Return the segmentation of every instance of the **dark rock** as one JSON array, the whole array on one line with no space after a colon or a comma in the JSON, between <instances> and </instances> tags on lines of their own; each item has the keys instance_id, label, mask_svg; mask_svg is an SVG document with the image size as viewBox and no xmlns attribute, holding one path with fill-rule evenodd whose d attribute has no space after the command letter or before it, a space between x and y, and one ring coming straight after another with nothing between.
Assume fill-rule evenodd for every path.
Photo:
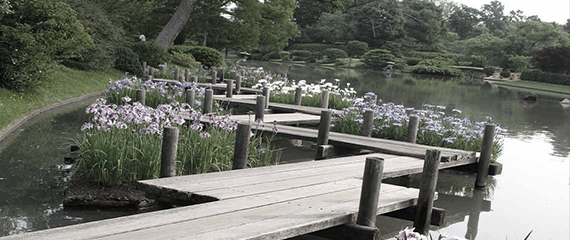
<instances>
[{"instance_id":1,"label":"dark rock","mask_svg":"<svg viewBox=\"0 0 570 240\"><path fill-rule=\"evenodd\" d=\"M525 92L522 92L518 93L518 95L519 99L529 101L536 101L537 99L537 95L533 94L534 93Z\"/></svg>"}]
</instances>

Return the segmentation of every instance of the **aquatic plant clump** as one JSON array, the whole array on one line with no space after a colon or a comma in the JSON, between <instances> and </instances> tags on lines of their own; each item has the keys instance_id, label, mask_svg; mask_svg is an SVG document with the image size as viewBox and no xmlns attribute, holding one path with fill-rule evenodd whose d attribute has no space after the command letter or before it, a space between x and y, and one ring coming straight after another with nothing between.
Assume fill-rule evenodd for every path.
<instances>
[{"instance_id":1,"label":"aquatic plant clump","mask_svg":"<svg viewBox=\"0 0 570 240\"><path fill-rule=\"evenodd\" d=\"M443 106L438 106L425 104L423 109L410 108L389 102L384 104L381 100L376 100L374 93L367 93L363 98L354 100L352 106L344 109L342 113L331 127L333 131L345 133L358 134L362 133L363 115L366 110L370 110L374 112L373 130L372 137L402 141L406 140L409 119L411 115L415 115L419 117L420 121L417 138L417 143L419 144L465 150L470 151L480 151L484 129L486 124L492 123L492 119L489 117L482 121L474 121L464 118L460 118L461 111L457 109L450 110ZM493 150L494 160L498 157L502 149L502 143L501 136L507 131L498 125L497 123L495 141L493 145Z\"/></svg>"},{"instance_id":2,"label":"aquatic plant clump","mask_svg":"<svg viewBox=\"0 0 570 240\"><path fill-rule=\"evenodd\" d=\"M186 89L195 89L196 93L196 98L194 106L200 106L205 92L205 88L199 87L195 83L189 82L180 82L175 84L163 82L155 82L150 80L144 81L136 77L130 78L126 78L114 81L109 79L109 87L105 92L109 103L120 104L122 103L122 98L128 96L132 99L136 99L136 91L138 88L146 91L145 105L153 107L156 107L161 104L167 104L174 101L181 102L185 102L185 93Z\"/></svg>"},{"instance_id":3,"label":"aquatic plant clump","mask_svg":"<svg viewBox=\"0 0 570 240\"><path fill-rule=\"evenodd\" d=\"M192 174L231 169L237 123L231 119L229 115L218 116L213 114L208 114L211 120L208 125L201 124L202 114L185 103L181 104L175 101L169 104L160 105L156 108L144 106L137 102L130 104L131 98L126 95L122 100L125 105L107 104L106 99L99 99L94 103L86 108L86 112L92 115L91 121L84 124L81 129L84 134L79 142L83 165L89 178L106 185L112 185L159 177L162 136L163 128L167 126L175 126L180 128L177 158L177 174ZM249 163L252 166L273 164L271 159L265 159L273 156L259 154L262 141L260 136L253 135L250 144Z\"/></svg>"},{"instance_id":4,"label":"aquatic plant clump","mask_svg":"<svg viewBox=\"0 0 570 240\"><path fill-rule=\"evenodd\" d=\"M397 240L428 240L435 239L430 235L428 236L420 234L421 233L414 232L414 228L404 228L406 229L402 230L396 235L393 237ZM453 236L449 236L449 235L441 231L438 231L439 236L436 240L466 240L465 238Z\"/></svg>"},{"instance_id":5,"label":"aquatic plant clump","mask_svg":"<svg viewBox=\"0 0 570 240\"><path fill-rule=\"evenodd\" d=\"M298 82L294 80L290 81L271 81L267 79L260 79L256 85L252 86L252 88L260 89L267 86L271 92L269 101L281 103L294 104L295 100L295 92L298 87L302 90L302 97L301 104L305 106L321 107L322 99L322 94L325 90L329 92L329 108L336 109L341 109L349 107L352 103L352 100L356 98L356 91L351 87L349 82L345 88L340 88L340 79L334 79L335 83L327 82L326 79L322 79L318 84L313 83L309 83L305 80L299 80Z\"/></svg>"}]
</instances>

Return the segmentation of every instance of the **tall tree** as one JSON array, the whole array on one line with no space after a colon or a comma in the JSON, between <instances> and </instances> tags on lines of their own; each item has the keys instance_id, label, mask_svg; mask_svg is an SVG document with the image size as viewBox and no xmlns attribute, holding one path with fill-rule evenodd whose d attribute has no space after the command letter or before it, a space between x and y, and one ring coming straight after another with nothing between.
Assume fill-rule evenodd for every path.
<instances>
[{"instance_id":1,"label":"tall tree","mask_svg":"<svg viewBox=\"0 0 570 240\"><path fill-rule=\"evenodd\" d=\"M476 31L476 26L481 23L480 15L480 11L476 9L462 4L461 6L456 6L453 11L450 15L448 20L449 28L456 33L457 33L460 39L465 39L473 37L482 33Z\"/></svg>"},{"instance_id":2,"label":"tall tree","mask_svg":"<svg viewBox=\"0 0 570 240\"><path fill-rule=\"evenodd\" d=\"M176 11L169 21L156 38L155 42L166 50L171 45L174 40L183 29L191 15L193 8L193 6L196 0L181 0L179 5Z\"/></svg>"},{"instance_id":3,"label":"tall tree","mask_svg":"<svg viewBox=\"0 0 570 240\"><path fill-rule=\"evenodd\" d=\"M505 36L507 29L507 18L504 14L504 5L500 2L495 0L487 4L483 5L481 13L482 20L489 31L493 34L497 36Z\"/></svg>"},{"instance_id":4,"label":"tall tree","mask_svg":"<svg viewBox=\"0 0 570 240\"><path fill-rule=\"evenodd\" d=\"M431 2L419 0L403 0L405 22L404 26L407 38L406 45L418 50L431 51L436 51L441 49L439 44L442 40L446 31L445 21L442 14L443 12L442 8Z\"/></svg>"},{"instance_id":5,"label":"tall tree","mask_svg":"<svg viewBox=\"0 0 570 240\"><path fill-rule=\"evenodd\" d=\"M296 7L295 0L264 0L264 1L261 7L261 19L259 20L260 28L262 33L259 40L260 47L264 50L277 50L287 46L289 40L299 35L297 24L293 20L293 13Z\"/></svg>"},{"instance_id":6,"label":"tall tree","mask_svg":"<svg viewBox=\"0 0 570 240\"><path fill-rule=\"evenodd\" d=\"M400 37L404 35L404 18L402 12L402 6L398 0L377 0L354 8L352 12L352 18L356 24L356 35L357 39L365 42L374 47L386 47L388 48L396 42Z\"/></svg>"}]
</instances>

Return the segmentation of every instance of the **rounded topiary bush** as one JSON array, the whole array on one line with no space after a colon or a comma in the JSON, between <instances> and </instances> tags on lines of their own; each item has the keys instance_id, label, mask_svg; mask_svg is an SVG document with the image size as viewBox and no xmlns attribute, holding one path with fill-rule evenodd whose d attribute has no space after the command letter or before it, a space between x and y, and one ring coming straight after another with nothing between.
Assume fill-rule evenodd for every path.
<instances>
[{"instance_id":1,"label":"rounded topiary bush","mask_svg":"<svg viewBox=\"0 0 570 240\"><path fill-rule=\"evenodd\" d=\"M395 57L390 51L383 49L375 49L367 52L363 55L364 63L367 68L378 69L383 69L387 66L387 62L391 62L395 61Z\"/></svg>"},{"instance_id":2,"label":"rounded topiary bush","mask_svg":"<svg viewBox=\"0 0 570 240\"><path fill-rule=\"evenodd\" d=\"M172 62L177 65L185 67L189 67L194 68L198 67L200 64L200 62L197 62L191 54L176 52L172 52L172 56L173 58Z\"/></svg>"},{"instance_id":3,"label":"rounded topiary bush","mask_svg":"<svg viewBox=\"0 0 570 240\"><path fill-rule=\"evenodd\" d=\"M422 61L423 60L419 58L415 58L411 57L410 58L406 58L405 61L406 61L406 65L410 66L414 66L418 64L418 63Z\"/></svg>"},{"instance_id":4,"label":"rounded topiary bush","mask_svg":"<svg viewBox=\"0 0 570 240\"><path fill-rule=\"evenodd\" d=\"M359 57L366 53L368 50L368 44L365 42L360 41L356 40L353 40L348 42L345 48L346 48L346 52L347 52L349 56L354 57Z\"/></svg>"},{"instance_id":5,"label":"rounded topiary bush","mask_svg":"<svg viewBox=\"0 0 570 240\"><path fill-rule=\"evenodd\" d=\"M324 55L329 59L333 62L338 58L347 58L348 56L347 52L341 49L335 48L328 48L323 51L323 55Z\"/></svg>"},{"instance_id":6,"label":"rounded topiary bush","mask_svg":"<svg viewBox=\"0 0 570 240\"><path fill-rule=\"evenodd\" d=\"M135 52L130 49L126 47L117 47L115 51L115 63L114 68L131 73L138 76L142 76L143 74L140 63L139 57Z\"/></svg>"},{"instance_id":7,"label":"rounded topiary bush","mask_svg":"<svg viewBox=\"0 0 570 240\"><path fill-rule=\"evenodd\" d=\"M500 72L500 76L504 78L509 78L511 76L511 72L508 70L504 70Z\"/></svg>"},{"instance_id":8,"label":"rounded topiary bush","mask_svg":"<svg viewBox=\"0 0 570 240\"><path fill-rule=\"evenodd\" d=\"M293 61L305 61L313 55L311 51L307 50L290 50L291 58Z\"/></svg>"},{"instance_id":9,"label":"rounded topiary bush","mask_svg":"<svg viewBox=\"0 0 570 240\"><path fill-rule=\"evenodd\" d=\"M209 47L201 46L194 46L177 45L170 47L170 52L177 52L182 53L191 54L195 60L201 63L206 68L222 66L224 65L224 59L222 53L217 50Z\"/></svg>"},{"instance_id":10,"label":"rounded topiary bush","mask_svg":"<svg viewBox=\"0 0 570 240\"><path fill-rule=\"evenodd\" d=\"M155 43L146 41L136 42L132 47L132 49L139 57L140 61L147 62L148 66L158 67L159 64L165 63L170 61L170 55L165 52L162 47Z\"/></svg>"}]
</instances>

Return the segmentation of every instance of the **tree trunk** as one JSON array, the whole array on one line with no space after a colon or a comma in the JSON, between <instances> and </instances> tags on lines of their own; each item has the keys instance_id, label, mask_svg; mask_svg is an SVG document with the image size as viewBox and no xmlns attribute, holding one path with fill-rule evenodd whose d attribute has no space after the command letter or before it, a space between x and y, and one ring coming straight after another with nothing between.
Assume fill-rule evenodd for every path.
<instances>
[{"instance_id":1,"label":"tree trunk","mask_svg":"<svg viewBox=\"0 0 570 240\"><path fill-rule=\"evenodd\" d=\"M167 24L162 30L156 39L155 42L166 50L167 50L174 40L183 29L185 25L188 20L193 9L193 5L196 0L181 0L180 4L176 11Z\"/></svg>"}]
</instances>

